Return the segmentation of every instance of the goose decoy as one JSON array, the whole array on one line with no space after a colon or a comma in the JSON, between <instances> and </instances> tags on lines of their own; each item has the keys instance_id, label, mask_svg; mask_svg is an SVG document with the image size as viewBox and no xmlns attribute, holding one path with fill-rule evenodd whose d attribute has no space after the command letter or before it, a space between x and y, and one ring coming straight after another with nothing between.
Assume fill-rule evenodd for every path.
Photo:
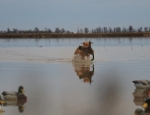
<instances>
[{"instance_id":1,"label":"goose decoy","mask_svg":"<svg viewBox=\"0 0 150 115\"><path fill-rule=\"evenodd\" d=\"M23 86L19 86L18 91L18 92L7 91L3 91L2 95L3 95L4 106L11 105L23 105L27 100L27 98L24 93L24 89Z\"/></svg>"},{"instance_id":2,"label":"goose decoy","mask_svg":"<svg viewBox=\"0 0 150 115\"><path fill-rule=\"evenodd\" d=\"M145 115L145 113L143 109L141 109L139 108L135 110L134 115Z\"/></svg>"},{"instance_id":3,"label":"goose decoy","mask_svg":"<svg viewBox=\"0 0 150 115\"><path fill-rule=\"evenodd\" d=\"M146 80L133 80L135 81L131 81L133 82L135 87L138 88L146 88L150 89L150 81Z\"/></svg>"}]
</instances>

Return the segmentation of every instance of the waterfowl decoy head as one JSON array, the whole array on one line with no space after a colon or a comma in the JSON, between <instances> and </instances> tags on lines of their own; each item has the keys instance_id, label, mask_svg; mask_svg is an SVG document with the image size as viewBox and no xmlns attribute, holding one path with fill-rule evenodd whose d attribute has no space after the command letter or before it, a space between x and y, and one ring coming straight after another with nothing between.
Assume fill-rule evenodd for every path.
<instances>
[{"instance_id":1,"label":"waterfowl decoy head","mask_svg":"<svg viewBox=\"0 0 150 115\"><path fill-rule=\"evenodd\" d=\"M24 87L23 86L19 86L18 91L18 93L24 93L25 91L24 92Z\"/></svg>"}]
</instances>

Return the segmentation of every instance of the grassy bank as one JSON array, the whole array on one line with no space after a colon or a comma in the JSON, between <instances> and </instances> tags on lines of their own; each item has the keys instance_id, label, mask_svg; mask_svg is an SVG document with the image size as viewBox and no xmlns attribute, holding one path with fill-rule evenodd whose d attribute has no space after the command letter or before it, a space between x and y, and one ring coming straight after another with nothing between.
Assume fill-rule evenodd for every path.
<instances>
[{"instance_id":1,"label":"grassy bank","mask_svg":"<svg viewBox=\"0 0 150 115\"><path fill-rule=\"evenodd\" d=\"M150 37L150 32L137 32L135 33L97 33L99 34L91 33L86 34L82 33L84 34L78 33L79 34L71 33L62 34L58 33L60 34L56 33L33 33L17 34L19 33L15 34L7 34L9 33L5 34L7 33L3 34L0 34L0 38L94 38L109 37Z\"/></svg>"}]
</instances>

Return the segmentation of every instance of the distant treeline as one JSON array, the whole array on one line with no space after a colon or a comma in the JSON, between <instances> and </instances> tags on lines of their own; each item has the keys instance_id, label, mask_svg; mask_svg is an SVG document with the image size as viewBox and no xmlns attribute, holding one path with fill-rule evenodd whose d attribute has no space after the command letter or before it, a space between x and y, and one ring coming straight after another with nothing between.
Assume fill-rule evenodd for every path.
<instances>
[{"instance_id":1,"label":"distant treeline","mask_svg":"<svg viewBox=\"0 0 150 115\"><path fill-rule=\"evenodd\" d=\"M110 28L104 27L99 27L95 29L90 30L86 27L83 29L77 29L77 32L72 32L68 30L67 31L63 28L61 29L56 27L54 31L50 30L52 29L46 28L43 30L41 30L37 27L35 27L32 31L31 29L27 30L21 30L15 29L15 28L11 30L8 27L7 30L1 31L0 32L0 38L51 38L68 37L137 37L150 36L150 27L141 28L143 27L141 27L136 29L131 26L127 27L129 28L123 28L117 27L113 28L109 27Z\"/></svg>"}]
</instances>

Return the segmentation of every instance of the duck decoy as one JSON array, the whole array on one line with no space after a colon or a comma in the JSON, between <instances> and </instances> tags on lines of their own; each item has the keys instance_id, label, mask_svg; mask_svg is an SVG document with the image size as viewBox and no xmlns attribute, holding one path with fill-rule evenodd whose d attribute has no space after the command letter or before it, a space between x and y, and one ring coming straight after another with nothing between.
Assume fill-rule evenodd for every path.
<instances>
[{"instance_id":1,"label":"duck decoy","mask_svg":"<svg viewBox=\"0 0 150 115\"><path fill-rule=\"evenodd\" d=\"M143 109L139 108L135 110L134 115L145 115L145 113Z\"/></svg>"},{"instance_id":2,"label":"duck decoy","mask_svg":"<svg viewBox=\"0 0 150 115\"><path fill-rule=\"evenodd\" d=\"M18 91L19 92L8 91L4 91L2 92L4 104L3 103L4 106L11 105L24 105L25 102L27 102L27 98L24 93L24 87L23 86L19 86Z\"/></svg>"},{"instance_id":3,"label":"duck decoy","mask_svg":"<svg viewBox=\"0 0 150 115\"><path fill-rule=\"evenodd\" d=\"M0 113L1 113L5 112L2 107L3 107L4 102L3 99L2 95L0 95Z\"/></svg>"},{"instance_id":4,"label":"duck decoy","mask_svg":"<svg viewBox=\"0 0 150 115\"><path fill-rule=\"evenodd\" d=\"M146 80L133 80L135 81L131 81L133 82L135 87L138 88L146 88L150 89L150 81Z\"/></svg>"},{"instance_id":5,"label":"duck decoy","mask_svg":"<svg viewBox=\"0 0 150 115\"><path fill-rule=\"evenodd\" d=\"M144 110L145 109L150 108L150 99L146 99L145 103L143 105Z\"/></svg>"}]
</instances>

